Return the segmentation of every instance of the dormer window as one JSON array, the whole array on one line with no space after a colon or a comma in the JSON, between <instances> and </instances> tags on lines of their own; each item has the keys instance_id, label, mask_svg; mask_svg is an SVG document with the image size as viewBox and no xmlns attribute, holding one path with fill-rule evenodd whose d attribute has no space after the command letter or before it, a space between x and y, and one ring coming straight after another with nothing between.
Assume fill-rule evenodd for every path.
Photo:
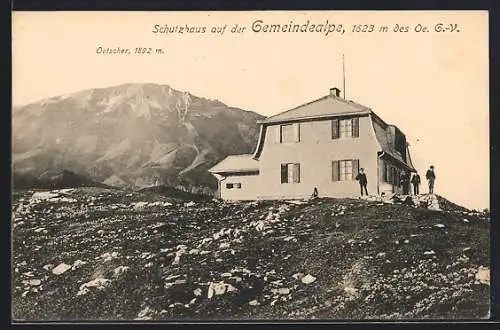
<instances>
[{"instance_id":1,"label":"dormer window","mask_svg":"<svg viewBox=\"0 0 500 330\"><path fill-rule=\"evenodd\" d=\"M359 137L359 118L355 118L343 119L336 119L332 120L332 139Z\"/></svg>"}]
</instances>

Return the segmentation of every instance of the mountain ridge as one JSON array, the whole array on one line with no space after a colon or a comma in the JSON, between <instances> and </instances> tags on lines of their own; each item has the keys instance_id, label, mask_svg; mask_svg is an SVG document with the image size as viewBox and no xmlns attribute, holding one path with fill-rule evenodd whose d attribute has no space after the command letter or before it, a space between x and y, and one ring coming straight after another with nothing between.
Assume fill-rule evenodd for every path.
<instances>
[{"instance_id":1,"label":"mountain ridge","mask_svg":"<svg viewBox=\"0 0 500 330\"><path fill-rule=\"evenodd\" d=\"M213 100L176 90L167 85L148 83L126 83L115 86L92 89L56 96L22 106L13 107L13 169L19 175L29 174L37 177L47 170L54 171L68 170L101 183L113 183L119 186L139 189L158 184L172 186L181 186L197 192L212 193L216 188L216 182L206 170L228 155L252 152L259 134L257 120L264 118L258 113L229 106L218 100Z\"/></svg>"}]
</instances>

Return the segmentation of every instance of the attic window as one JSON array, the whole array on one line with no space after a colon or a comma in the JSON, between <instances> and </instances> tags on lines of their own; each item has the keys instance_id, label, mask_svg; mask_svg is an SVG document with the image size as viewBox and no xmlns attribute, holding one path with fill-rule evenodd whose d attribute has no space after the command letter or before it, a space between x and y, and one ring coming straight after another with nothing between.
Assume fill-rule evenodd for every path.
<instances>
[{"instance_id":1,"label":"attic window","mask_svg":"<svg viewBox=\"0 0 500 330\"><path fill-rule=\"evenodd\" d=\"M397 131L396 131L394 143L395 144L394 146L396 151L402 158L406 163L406 139L404 135L401 132Z\"/></svg>"}]
</instances>

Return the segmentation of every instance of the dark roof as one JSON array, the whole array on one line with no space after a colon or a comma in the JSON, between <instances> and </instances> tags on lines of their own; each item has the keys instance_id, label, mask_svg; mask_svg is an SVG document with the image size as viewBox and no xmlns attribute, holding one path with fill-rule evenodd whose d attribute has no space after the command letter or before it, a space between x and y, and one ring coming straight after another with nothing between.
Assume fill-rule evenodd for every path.
<instances>
[{"instance_id":1,"label":"dark roof","mask_svg":"<svg viewBox=\"0 0 500 330\"><path fill-rule=\"evenodd\" d=\"M396 126L388 124L383 120L368 107L357 103L350 100L346 100L333 94L329 94L320 98L259 121L262 125L256 150L253 158L258 159L262 150L267 125L292 121L297 121L321 119L346 115L362 115L367 114L371 115L376 137L381 147L381 151L385 152L388 156L405 165L410 170L415 170L412 163L408 147L406 147L406 159L403 159L403 155L395 149L395 131L400 131Z\"/></svg>"},{"instance_id":2,"label":"dark roof","mask_svg":"<svg viewBox=\"0 0 500 330\"><path fill-rule=\"evenodd\" d=\"M415 171L414 167L412 163L409 151L408 145L406 145L406 159L404 159L402 154L396 150L395 145L395 132L398 131L402 133L397 127L393 125L389 125L384 122L375 114L372 117L372 122L376 137L380 145L383 152L384 152L394 159L406 165L410 171Z\"/></svg>"}]
</instances>

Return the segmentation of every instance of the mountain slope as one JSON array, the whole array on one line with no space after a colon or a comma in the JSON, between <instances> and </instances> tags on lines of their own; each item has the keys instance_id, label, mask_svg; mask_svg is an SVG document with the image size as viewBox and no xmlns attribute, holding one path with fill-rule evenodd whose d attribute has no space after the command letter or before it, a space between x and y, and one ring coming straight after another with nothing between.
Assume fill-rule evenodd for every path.
<instances>
[{"instance_id":1,"label":"mountain slope","mask_svg":"<svg viewBox=\"0 0 500 330\"><path fill-rule=\"evenodd\" d=\"M211 201L199 202L176 202L154 194L129 193L119 190L80 189L46 192L49 199L40 199L40 193L24 191L15 194L13 201L13 315L16 320L93 320L278 319L476 319L488 317L490 301L489 270L490 258L489 239L490 221L489 214L468 211L449 204L446 212L399 204L388 204L355 199L320 199L305 201L272 201L227 203Z\"/></svg>"},{"instance_id":2,"label":"mountain slope","mask_svg":"<svg viewBox=\"0 0 500 330\"><path fill-rule=\"evenodd\" d=\"M230 107L218 101L210 100L175 90L166 85L148 84L125 84L119 86L89 90L53 98L14 109L13 114L13 167L18 176L29 175L37 177L47 170L56 171L69 170L97 181L138 188L159 184L174 186L180 185L198 192L205 192L216 188L216 181L205 171L227 155L253 152L258 136L258 126L256 121L263 117L259 114Z\"/></svg>"},{"instance_id":3,"label":"mountain slope","mask_svg":"<svg viewBox=\"0 0 500 330\"><path fill-rule=\"evenodd\" d=\"M80 187L91 187L112 188L112 185L96 182L86 177L79 175L67 170L56 172L47 171L41 174L39 177L35 177L28 174L13 173L13 185L18 189L48 188L53 189Z\"/></svg>"}]
</instances>

